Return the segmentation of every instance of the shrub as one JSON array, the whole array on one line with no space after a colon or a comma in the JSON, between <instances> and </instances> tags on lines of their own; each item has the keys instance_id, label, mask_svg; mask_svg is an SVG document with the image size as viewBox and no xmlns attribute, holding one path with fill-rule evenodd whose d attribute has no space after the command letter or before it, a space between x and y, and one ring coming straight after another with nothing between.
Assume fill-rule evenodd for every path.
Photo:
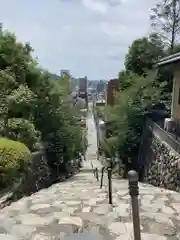
<instances>
[{"instance_id":1,"label":"shrub","mask_svg":"<svg viewBox=\"0 0 180 240\"><path fill-rule=\"evenodd\" d=\"M12 183L15 178L19 176L19 175L25 168L25 167L29 160L31 155L30 151L23 143L4 138L0 138L0 183L1 187L5 187Z\"/></svg>"},{"instance_id":2,"label":"shrub","mask_svg":"<svg viewBox=\"0 0 180 240\"><path fill-rule=\"evenodd\" d=\"M8 137L13 140L22 142L32 151L33 151L36 144L39 143L41 134L40 132L36 130L34 125L31 121L21 118L11 118L9 119L8 120Z\"/></svg>"}]
</instances>

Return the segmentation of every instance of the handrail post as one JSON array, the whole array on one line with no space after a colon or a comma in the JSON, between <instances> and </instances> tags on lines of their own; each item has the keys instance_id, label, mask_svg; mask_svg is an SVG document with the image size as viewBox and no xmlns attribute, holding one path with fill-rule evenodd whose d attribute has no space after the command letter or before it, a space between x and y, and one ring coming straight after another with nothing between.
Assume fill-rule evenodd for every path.
<instances>
[{"instance_id":1,"label":"handrail post","mask_svg":"<svg viewBox=\"0 0 180 240\"><path fill-rule=\"evenodd\" d=\"M103 185L104 171L104 167L102 167L101 172L101 180L100 187L101 189Z\"/></svg>"},{"instance_id":2,"label":"handrail post","mask_svg":"<svg viewBox=\"0 0 180 240\"><path fill-rule=\"evenodd\" d=\"M132 170L128 172L129 186L129 192L131 197L132 209L133 226L134 230L134 240L141 240L140 226L139 209L138 197L139 193L138 182L138 175L136 171Z\"/></svg>"},{"instance_id":3,"label":"handrail post","mask_svg":"<svg viewBox=\"0 0 180 240\"><path fill-rule=\"evenodd\" d=\"M112 204L112 168L110 167L109 166L107 170L108 172L108 188L109 200L109 204Z\"/></svg>"},{"instance_id":4,"label":"handrail post","mask_svg":"<svg viewBox=\"0 0 180 240\"><path fill-rule=\"evenodd\" d=\"M97 166L95 170L96 174L96 178L98 182L99 180L98 169Z\"/></svg>"},{"instance_id":5,"label":"handrail post","mask_svg":"<svg viewBox=\"0 0 180 240\"><path fill-rule=\"evenodd\" d=\"M91 161L92 172L95 177L95 170Z\"/></svg>"}]
</instances>

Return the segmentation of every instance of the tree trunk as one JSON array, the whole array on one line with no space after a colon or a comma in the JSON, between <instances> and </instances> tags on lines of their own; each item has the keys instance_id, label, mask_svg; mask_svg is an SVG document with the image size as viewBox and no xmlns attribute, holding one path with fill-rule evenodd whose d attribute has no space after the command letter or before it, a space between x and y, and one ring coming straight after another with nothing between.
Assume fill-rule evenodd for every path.
<instances>
[{"instance_id":1,"label":"tree trunk","mask_svg":"<svg viewBox=\"0 0 180 240\"><path fill-rule=\"evenodd\" d=\"M178 0L173 0L173 17L172 15L173 19L172 31L171 42L171 46L170 51L172 52L170 52L172 55L174 48L175 43L175 39L176 31L175 33L176 23L176 16L177 18L176 13L177 15L176 10L176 6L177 2L176 1Z\"/></svg>"}]
</instances>

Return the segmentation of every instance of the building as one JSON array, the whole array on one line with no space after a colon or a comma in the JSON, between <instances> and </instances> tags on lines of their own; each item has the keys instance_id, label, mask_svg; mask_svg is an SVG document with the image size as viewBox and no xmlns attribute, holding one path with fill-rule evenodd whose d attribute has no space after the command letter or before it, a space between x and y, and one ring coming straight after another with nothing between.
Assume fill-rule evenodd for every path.
<instances>
[{"instance_id":1,"label":"building","mask_svg":"<svg viewBox=\"0 0 180 240\"><path fill-rule=\"evenodd\" d=\"M106 104L109 105L113 106L115 103L115 91L116 93L119 89L119 80L117 79L112 79L108 82L106 92Z\"/></svg>"},{"instance_id":2,"label":"building","mask_svg":"<svg viewBox=\"0 0 180 240\"><path fill-rule=\"evenodd\" d=\"M70 71L66 69L62 69L60 72L60 75L61 77L70 76Z\"/></svg>"},{"instance_id":3,"label":"building","mask_svg":"<svg viewBox=\"0 0 180 240\"><path fill-rule=\"evenodd\" d=\"M83 77L85 78L79 78L79 90L80 94L85 94L83 93L87 92L87 77Z\"/></svg>"},{"instance_id":4,"label":"building","mask_svg":"<svg viewBox=\"0 0 180 240\"><path fill-rule=\"evenodd\" d=\"M83 78L79 78L79 82L78 86L79 84L78 96L86 101L86 104L88 104L88 100L87 85L88 81L86 76Z\"/></svg>"},{"instance_id":5,"label":"building","mask_svg":"<svg viewBox=\"0 0 180 240\"><path fill-rule=\"evenodd\" d=\"M175 54L174 54L160 60L157 64L159 68L167 67L165 68L169 69L168 68L172 71L173 71L173 85L172 94L171 113L171 118L165 120L165 126L167 122L170 124L176 133L180 133L180 52Z\"/></svg>"},{"instance_id":6,"label":"building","mask_svg":"<svg viewBox=\"0 0 180 240\"><path fill-rule=\"evenodd\" d=\"M96 92L99 93L103 93L105 89L106 83L105 81L100 80L97 84L96 88Z\"/></svg>"}]
</instances>

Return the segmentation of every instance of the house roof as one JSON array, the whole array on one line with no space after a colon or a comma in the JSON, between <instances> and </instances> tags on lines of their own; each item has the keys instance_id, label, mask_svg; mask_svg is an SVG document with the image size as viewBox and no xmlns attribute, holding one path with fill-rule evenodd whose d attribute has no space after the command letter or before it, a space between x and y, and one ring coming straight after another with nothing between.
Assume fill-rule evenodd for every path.
<instances>
[{"instance_id":1,"label":"house roof","mask_svg":"<svg viewBox=\"0 0 180 240\"><path fill-rule=\"evenodd\" d=\"M178 52L178 53L170 55L167 57L160 59L160 61L156 64L159 66L171 64L176 62L180 61L180 52Z\"/></svg>"}]
</instances>

